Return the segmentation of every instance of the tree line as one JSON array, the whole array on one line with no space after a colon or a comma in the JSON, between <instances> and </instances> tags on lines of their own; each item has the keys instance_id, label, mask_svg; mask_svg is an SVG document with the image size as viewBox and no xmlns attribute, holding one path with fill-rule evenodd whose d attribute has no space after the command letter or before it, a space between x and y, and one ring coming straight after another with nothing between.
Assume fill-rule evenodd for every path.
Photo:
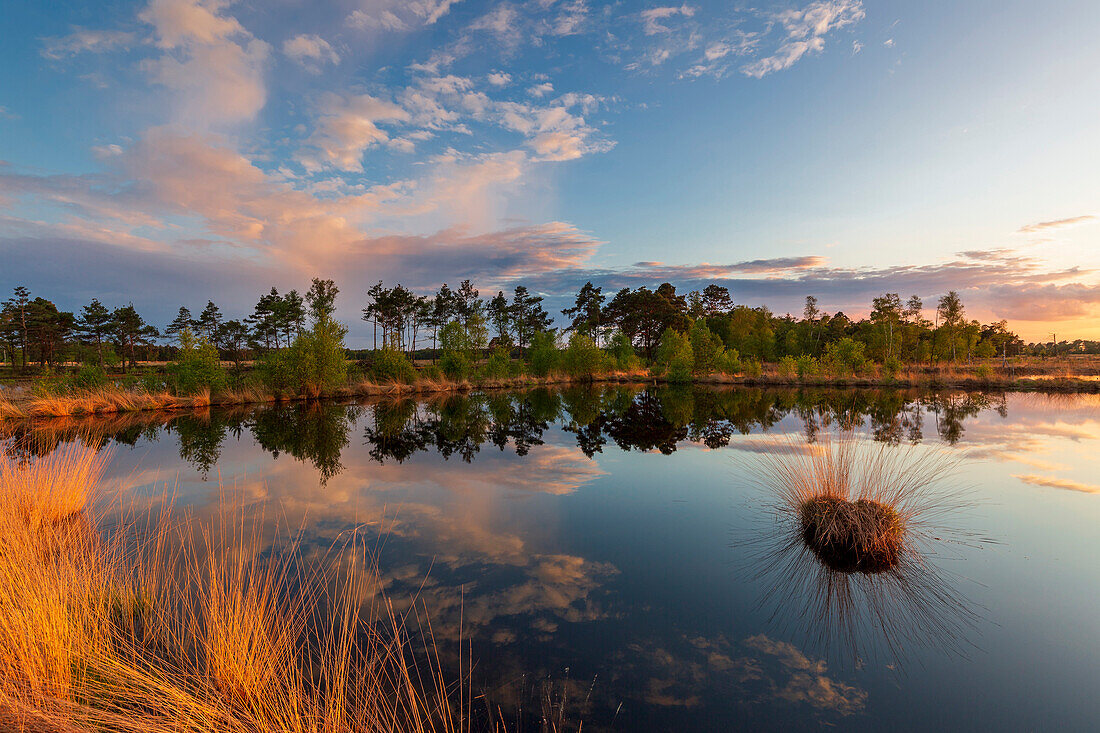
<instances>
[{"instance_id":1,"label":"tree line","mask_svg":"<svg viewBox=\"0 0 1100 733\"><path fill-rule=\"evenodd\" d=\"M953 362L1026 353L1059 353L1067 349L1040 344L1025 345L1003 320L985 324L967 317L960 295L954 290L936 300L933 319L926 318L924 303L915 295L903 301L897 292L873 298L868 316L855 321L842 312L830 314L820 309L816 297L807 295L801 316L773 314L768 308L735 303L728 288L715 284L680 294L671 283L622 289L610 294L588 281L561 313L566 323L558 331L542 297L522 286L484 298L466 279L453 289L445 283L432 295L420 295L400 284L388 287L381 281L367 290L360 317L372 327L372 352L464 352L475 356L496 350L525 355L536 342L556 345L560 337L584 336L600 349L624 355L627 350L649 362L673 359L686 343L704 361L721 351L744 361L771 362L800 357L821 358L839 353L885 364ZM110 309L95 298L76 313L62 311L52 302L19 286L0 308L0 353L5 361L21 369L73 361L98 364L120 363L125 370L140 361L173 359L182 343L208 343L222 358L237 362L289 349L320 322L332 322L338 290L331 280L314 279L304 296L294 289L282 294L274 287L259 297L250 315L229 320L212 300L195 315L183 305L173 320L159 328L147 322L130 303ZM342 349L343 329L335 335Z\"/></svg>"}]
</instances>

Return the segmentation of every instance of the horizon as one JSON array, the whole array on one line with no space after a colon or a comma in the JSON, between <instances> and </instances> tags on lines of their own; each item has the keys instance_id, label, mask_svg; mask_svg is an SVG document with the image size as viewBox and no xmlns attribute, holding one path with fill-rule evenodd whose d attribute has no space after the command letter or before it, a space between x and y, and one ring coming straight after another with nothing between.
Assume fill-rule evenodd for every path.
<instances>
[{"instance_id":1,"label":"horizon","mask_svg":"<svg viewBox=\"0 0 1100 733\"><path fill-rule=\"evenodd\" d=\"M315 7L299 2L253 5L222 0L153 0L90 8L77 3L10 2L0 94L0 288L22 285L73 312L95 297L112 307L131 302L159 328L184 304L195 311L211 299L227 314L245 314L268 288L305 290L311 277L333 278L341 290L337 315L350 325L349 346L361 347L371 334L358 316L373 282L400 283L420 294L469 278L484 297L522 285L544 298L556 320L585 280L612 291L668 281L683 293L713 283L728 287L736 303L798 314L808 294L827 312L866 317L873 297L889 292L922 297L928 315L937 297L956 289L974 320L1005 320L1027 342L1100 338L1099 77L1082 71L1100 64L1091 32L1100 23L1100 6L1079 0L1036 9L1030 3L927 3L917 7L854 0L772 3L748 10L719 2L612 4L567 0L517 2L340 0Z\"/></svg>"}]
</instances>

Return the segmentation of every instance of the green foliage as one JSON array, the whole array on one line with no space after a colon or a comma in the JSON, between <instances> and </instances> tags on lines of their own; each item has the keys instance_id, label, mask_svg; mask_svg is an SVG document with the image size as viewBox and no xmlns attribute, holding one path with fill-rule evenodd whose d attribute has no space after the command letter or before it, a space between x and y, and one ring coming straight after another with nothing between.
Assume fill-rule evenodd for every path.
<instances>
[{"instance_id":1,"label":"green foliage","mask_svg":"<svg viewBox=\"0 0 1100 733\"><path fill-rule=\"evenodd\" d=\"M404 352L395 349L385 348L375 353L370 368L370 377L377 382L386 382L391 381L409 383L414 382L416 375L416 370L407 358Z\"/></svg>"},{"instance_id":2,"label":"green foliage","mask_svg":"<svg viewBox=\"0 0 1100 733\"><path fill-rule=\"evenodd\" d=\"M182 395L191 395L206 389L212 392L224 389L226 385L226 372L221 366L217 350L207 339L196 339L190 328L184 328L179 335L179 348L176 361L168 365L169 382L176 393Z\"/></svg>"},{"instance_id":3,"label":"green foliage","mask_svg":"<svg viewBox=\"0 0 1100 733\"><path fill-rule=\"evenodd\" d=\"M579 331L574 331L570 337L568 345L563 354L563 367L567 374L576 379L591 380L594 376L602 371L604 366L604 355L591 337Z\"/></svg>"},{"instance_id":4,"label":"green foliage","mask_svg":"<svg viewBox=\"0 0 1100 733\"><path fill-rule=\"evenodd\" d=\"M549 375L559 368L561 357L561 351L557 348L555 334L549 330L532 335L531 343L527 351L527 360L531 373L541 378Z\"/></svg>"},{"instance_id":5,"label":"green foliage","mask_svg":"<svg viewBox=\"0 0 1100 733\"><path fill-rule=\"evenodd\" d=\"M464 380L470 375L474 355L466 329L456 320L445 325L440 329L439 336L441 347L443 352L439 362L439 367L445 376L454 380Z\"/></svg>"},{"instance_id":6,"label":"green foliage","mask_svg":"<svg viewBox=\"0 0 1100 733\"><path fill-rule=\"evenodd\" d=\"M289 348L267 354L257 362L257 370L265 387L279 392L299 394L306 393L318 393L343 385L347 379L347 365L343 343L346 327L330 319L324 319L315 323L311 329L302 332Z\"/></svg>"},{"instance_id":7,"label":"green foliage","mask_svg":"<svg viewBox=\"0 0 1100 733\"><path fill-rule=\"evenodd\" d=\"M620 371L631 371L637 369L640 365L640 361L637 355L633 344L627 335L619 331L614 334L608 346L608 352L614 368Z\"/></svg>"},{"instance_id":8,"label":"green foliage","mask_svg":"<svg viewBox=\"0 0 1100 733\"><path fill-rule=\"evenodd\" d=\"M691 343L687 336L672 328L666 328L661 336L656 355L656 365L660 372L671 382L690 382L695 361Z\"/></svg>"},{"instance_id":9,"label":"green foliage","mask_svg":"<svg viewBox=\"0 0 1100 733\"><path fill-rule=\"evenodd\" d=\"M779 376L789 379L798 375L798 369L799 365L797 360L789 354L780 359L778 366L778 372Z\"/></svg>"},{"instance_id":10,"label":"green foliage","mask_svg":"<svg viewBox=\"0 0 1100 733\"><path fill-rule=\"evenodd\" d=\"M855 341L850 338L844 337L827 345L823 360L833 376L848 376L859 373L866 364L865 347L864 343Z\"/></svg>"},{"instance_id":11,"label":"green foliage","mask_svg":"<svg viewBox=\"0 0 1100 733\"><path fill-rule=\"evenodd\" d=\"M978 379L985 380L990 380L993 376L993 370L991 366L983 363L976 368L975 373Z\"/></svg>"},{"instance_id":12,"label":"green foliage","mask_svg":"<svg viewBox=\"0 0 1100 733\"><path fill-rule=\"evenodd\" d=\"M796 372L799 379L803 379L814 376L819 373L819 367L818 360L812 356L807 354L803 354L798 357L796 361Z\"/></svg>"},{"instance_id":13,"label":"green foliage","mask_svg":"<svg viewBox=\"0 0 1100 733\"><path fill-rule=\"evenodd\" d=\"M72 379L72 389L75 391L90 391L103 387L107 381L107 376L104 369L93 363L94 364L85 364Z\"/></svg>"},{"instance_id":14,"label":"green foliage","mask_svg":"<svg viewBox=\"0 0 1100 733\"><path fill-rule=\"evenodd\" d=\"M739 373L742 369L742 365L737 349L726 349L722 354L718 361L717 370L724 374L733 375Z\"/></svg>"},{"instance_id":15,"label":"green foliage","mask_svg":"<svg viewBox=\"0 0 1100 733\"><path fill-rule=\"evenodd\" d=\"M513 376L513 368L509 350L505 348L499 347L494 349L483 369L483 373L486 378L493 379L501 379Z\"/></svg>"},{"instance_id":16,"label":"green foliage","mask_svg":"<svg viewBox=\"0 0 1100 733\"><path fill-rule=\"evenodd\" d=\"M689 335L694 361L694 372L703 375L708 375L717 370L725 348L720 337L710 331L705 318L700 318L693 325Z\"/></svg>"},{"instance_id":17,"label":"green foliage","mask_svg":"<svg viewBox=\"0 0 1100 733\"><path fill-rule=\"evenodd\" d=\"M901 363L896 357L890 356L883 363L883 370L888 379L895 379L901 368Z\"/></svg>"},{"instance_id":18,"label":"green foliage","mask_svg":"<svg viewBox=\"0 0 1100 733\"><path fill-rule=\"evenodd\" d=\"M763 370L761 361L755 358L754 358L746 363L744 370L747 376L754 379L761 377Z\"/></svg>"}]
</instances>

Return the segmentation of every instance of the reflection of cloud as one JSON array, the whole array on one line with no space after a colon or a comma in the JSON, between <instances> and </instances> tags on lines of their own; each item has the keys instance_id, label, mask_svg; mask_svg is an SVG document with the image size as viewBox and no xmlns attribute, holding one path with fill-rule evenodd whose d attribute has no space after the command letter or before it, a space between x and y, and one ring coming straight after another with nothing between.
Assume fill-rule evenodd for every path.
<instances>
[{"instance_id":1,"label":"reflection of cloud","mask_svg":"<svg viewBox=\"0 0 1100 733\"><path fill-rule=\"evenodd\" d=\"M845 716L863 710L868 696L865 691L830 678L827 673L825 660L811 660L790 643L773 640L762 634L745 639L746 645L762 653L776 658L779 663L790 670L790 676L782 686L776 690L776 696L786 701L804 703L823 710L832 710Z\"/></svg>"},{"instance_id":2,"label":"reflection of cloud","mask_svg":"<svg viewBox=\"0 0 1100 733\"><path fill-rule=\"evenodd\" d=\"M615 662L626 675L645 675L634 684L647 703L663 707L695 707L716 699L727 699L731 694L751 705L808 705L818 713L845 716L861 711L867 702L867 692L830 676L824 660L812 659L790 643L773 640L764 635L748 637L741 646L720 635L713 637L679 637L666 640L667 646L641 641L630 644L626 657Z\"/></svg>"},{"instance_id":3,"label":"reflection of cloud","mask_svg":"<svg viewBox=\"0 0 1100 733\"><path fill-rule=\"evenodd\" d=\"M1062 479L1055 477L1040 476L1032 474L1026 475L1017 475L1012 476L1023 482L1038 486L1043 486L1087 493L1100 493L1100 485L1092 484L1088 484L1068 479Z\"/></svg>"}]
</instances>

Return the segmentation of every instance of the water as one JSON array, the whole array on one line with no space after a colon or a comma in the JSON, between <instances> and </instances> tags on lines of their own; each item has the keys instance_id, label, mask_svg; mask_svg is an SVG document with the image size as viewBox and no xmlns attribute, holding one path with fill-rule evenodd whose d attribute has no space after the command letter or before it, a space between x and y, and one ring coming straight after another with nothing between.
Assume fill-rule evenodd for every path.
<instances>
[{"instance_id":1,"label":"water","mask_svg":"<svg viewBox=\"0 0 1100 733\"><path fill-rule=\"evenodd\" d=\"M476 659L473 686L518 729L532 730L546 700L563 707L572 728L583 719L585 730L814 729L833 724L848 729L1090 730L1100 725L1100 696L1095 693L1100 652L1100 564L1100 400L1094 396L952 393L615 388L449 398L431 402L338 404L218 411L203 415L42 424L36 435L58 441L92 430L113 447L106 488L140 500L173 489L177 510L208 516L227 495L270 525L301 532L303 551L320 555L350 528L364 524L377 540L388 594L400 604L416 595L430 613L437 643L449 661L463 638ZM756 479L755 456L776 449L776 438L818 439L843 427L896 451L961 453L956 483L969 486L968 507L949 519L973 540L940 544L929 562L951 597L933 608L943 624L913 629L901 620L885 642L881 629L860 627L855 651L832 634L836 619L802 618L813 568L797 563L784 578L758 577L761 532L781 532Z\"/></svg>"}]
</instances>

